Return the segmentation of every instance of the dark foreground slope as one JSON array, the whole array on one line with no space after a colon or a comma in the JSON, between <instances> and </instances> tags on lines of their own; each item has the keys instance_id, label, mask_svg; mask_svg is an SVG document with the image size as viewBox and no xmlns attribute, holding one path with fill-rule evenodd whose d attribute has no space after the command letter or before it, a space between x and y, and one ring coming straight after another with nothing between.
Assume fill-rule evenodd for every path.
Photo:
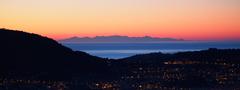
<instances>
[{"instance_id":1,"label":"dark foreground slope","mask_svg":"<svg viewBox=\"0 0 240 90\"><path fill-rule=\"evenodd\" d=\"M103 71L108 73L108 68L106 60L90 55L86 53L77 51L77 52L73 51L70 49L65 47L53 40L36 34L27 33L25 32L8 30L4 29L0 29L0 43L1 41L0 48L0 72L2 76L9 77L12 75L16 77L21 77L23 76L27 78L42 79L58 79L60 80L65 79L70 80L75 76L79 78L83 77L83 79L87 79L91 76L104 78L100 76L106 76L105 73L102 73Z\"/></svg>"},{"instance_id":2,"label":"dark foreground slope","mask_svg":"<svg viewBox=\"0 0 240 90\"><path fill-rule=\"evenodd\" d=\"M176 90L182 89L205 90L236 90L240 89L240 49L216 49L212 48L207 50L187 52L183 52L172 54L155 53L138 55L119 60L115 67L124 67L122 68L116 68L122 74L122 78L131 85L135 85L134 87L128 86L132 89L139 89L139 85L143 90Z\"/></svg>"},{"instance_id":3,"label":"dark foreground slope","mask_svg":"<svg viewBox=\"0 0 240 90\"><path fill-rule=\"evenodd\" d=\"M223 60L228 60L228 62L240 63L240 49L224 49L210 48L207 50L196 51L180 52L172 54L164 54L160 52L158 53L140 54L129 57L123 59L119 59L123 62L148 62L150 63L155 62L159 62L172 61L176 60L181 61L193 60L198 61L208 61Z\"/></svg>"}]
</instances>

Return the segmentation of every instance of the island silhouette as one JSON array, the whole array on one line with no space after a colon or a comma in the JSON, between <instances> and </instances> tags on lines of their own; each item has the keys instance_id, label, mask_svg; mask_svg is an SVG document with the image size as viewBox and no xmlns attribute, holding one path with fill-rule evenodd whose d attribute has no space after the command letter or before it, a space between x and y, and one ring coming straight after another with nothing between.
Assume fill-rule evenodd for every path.
<instances>
[{"instance_id":1,"label":"island silhouette","mask_svg":"<svg viewBox=\"0 0 240 90\"><path fill-rule=\"evenodd\" d=\"M114 35L110 36L101 36L91 37L93 38L89 37L73 37L65 39L59 40L59 42L68 43L141 43L156 42L171 41L184 41L183 39L167 38L158 38L149 36L139 37L133 37L125 36L117 35Z\"/></svg>"}]
</instances>

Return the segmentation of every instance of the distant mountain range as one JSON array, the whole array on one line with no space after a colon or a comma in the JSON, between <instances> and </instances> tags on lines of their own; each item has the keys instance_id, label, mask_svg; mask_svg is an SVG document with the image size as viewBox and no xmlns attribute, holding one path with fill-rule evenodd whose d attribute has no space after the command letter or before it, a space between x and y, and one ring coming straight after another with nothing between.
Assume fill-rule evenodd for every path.
<instances>
[{"instance_id":1,"label":"distant mountain range","mask_svg":"<svg viewBox=\"0 0 240 90\"><path fill-rule=\"evenodd\" d=\"M100 43L111 42L115 43L116 41L116 43L121 42L137 42L135 43L140 42L140 43L145 42L155 42L170 41L184 41L183 39L167 38L157 38L148 36L142 37L134 37L122 36L118 35L115 35L111 36L97 36L92 38L88 37L73 37L61 40L59 40L59 42L63 42L76 43Z\"/></svg>"}]
</instances>

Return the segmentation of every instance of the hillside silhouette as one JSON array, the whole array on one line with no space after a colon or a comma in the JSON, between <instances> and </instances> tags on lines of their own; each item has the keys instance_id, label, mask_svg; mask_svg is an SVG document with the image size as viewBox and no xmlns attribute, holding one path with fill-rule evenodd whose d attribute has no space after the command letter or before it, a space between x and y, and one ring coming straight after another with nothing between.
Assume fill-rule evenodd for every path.
<instances>
[{"instance_id":1,"label":"hillside silhouette","mask_svg":"<svg viewBox=\"0 0 240 90\"><path fill-rule=\"evenodd\" d=\"M240 49L225 49L209 48L208 50L194 51L181 52L170 54L164 54L160 52L156 53L142 54L140 54L125 58L121 59L119 59L119 61L126 62L152 62L162 62L172 60L185 61L189 60L204 61L216 61L218 59L225 60L229 60L229 62L240 63L240 61L238 60L240 57Z\"/></svg>"},{"instance_id":2,"label":"hillside silhouette","mask_svg":"<svg viewBox=\"0 0 240 90\"><path fill-rule=\"evenodd\" d=\"M89 76L99 77L103 76L107 76L103 71L107 74L108 68L106 60L98 57L92 56L84 52L77 51L73 51L70 49L49 38L41 36L36 34L28 33L20 31L16 31L5 29L0 29L0 42L1 40L0 49L0 53L1 57L0 62L0 68L2 75L10 76L12 73L16 73L22 76L25 76L29 78L40 78L45 79L49 78L54 79L71 79L75 74L79 77L83 76L85 78Z\"/></svg>"},{"instance_id":3,"label":"hillside silhouette","mask_svg":"<svg viewBox=\"0 0 240 90\"><path fill-rule=\"evenodd\" d=\"M177 90L181 88L186 88L196 90L228 90L239 89L240 82L238 79L240 75L239 71L240 61L240 49L219 49L211 48L207 50L197 51L185 52L181 52L173 54L164 54L160 52L159 53L141 54L129 57L123 59L119 59L114 66L120 75L121 76L126 76L125 79L132 84L141 83L140 85L144 86L145 84L145 89L148 90L148 85L161 86L157 89L152 86L150 90L164 90L163 87L169 87L170 90L174 87L177 87ZM135 88L130 88L133 89Z\"/></svg>"}]
</instances>

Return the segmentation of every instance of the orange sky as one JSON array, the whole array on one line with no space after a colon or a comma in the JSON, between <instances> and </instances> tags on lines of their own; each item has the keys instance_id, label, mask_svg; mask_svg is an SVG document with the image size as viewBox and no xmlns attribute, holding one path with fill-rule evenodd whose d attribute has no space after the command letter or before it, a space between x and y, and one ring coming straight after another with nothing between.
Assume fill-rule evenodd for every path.
<instances>
[{"instance_id":1,"label":"orange sky","mask_svg":"<svg viewBox=\"0 0 240 90\"><path fill-rule=\"evenodd\" d=\"M240 39L240 0L0 0L0 28L16 29L48 36L55 39L60 39L75 36L89 36L116 35L139 36L167 37L180 38L191 40L198 40L202 39L206 40L213 39Z\"/></svg>"}]
</instances>

